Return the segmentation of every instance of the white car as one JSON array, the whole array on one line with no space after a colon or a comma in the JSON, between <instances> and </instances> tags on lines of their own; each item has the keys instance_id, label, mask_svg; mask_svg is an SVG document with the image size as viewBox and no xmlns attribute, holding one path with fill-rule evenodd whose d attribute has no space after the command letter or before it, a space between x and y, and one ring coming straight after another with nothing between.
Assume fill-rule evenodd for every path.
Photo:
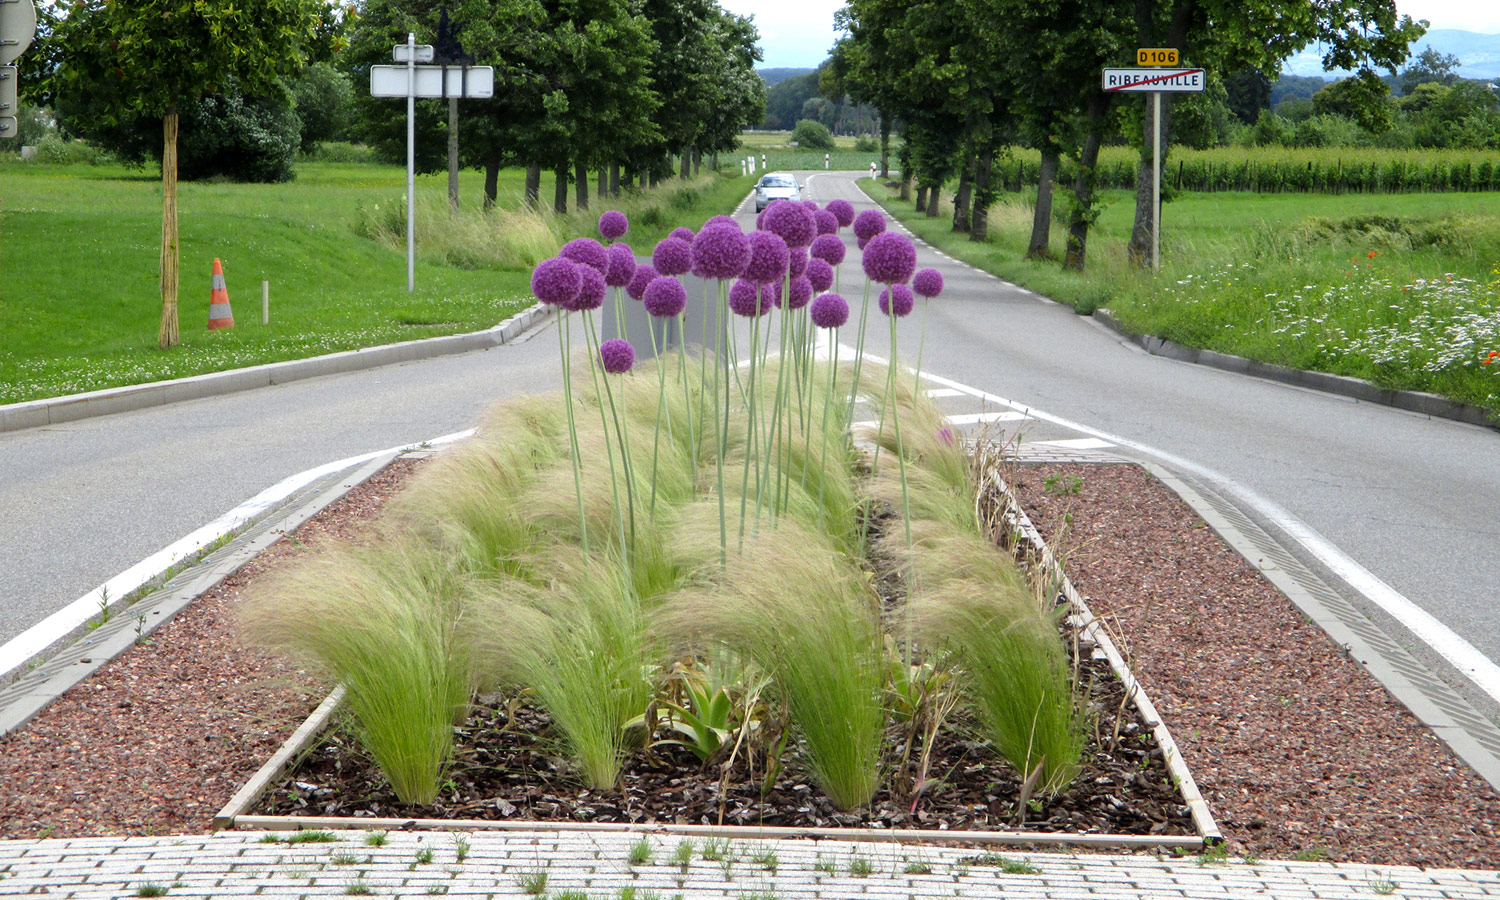
<instances>
[{"instance_id":1,"label":"white car","mask_svg":"<svg viewBox=\"0 0 1500 900\"><path fill-rule=\"evenodd\" d=\"M762 212L773 200L784 199L801 201L801 189L793 175L784 173L771 173L762 177L755 189L756 213Z\"/></svg>"}]
</instances>

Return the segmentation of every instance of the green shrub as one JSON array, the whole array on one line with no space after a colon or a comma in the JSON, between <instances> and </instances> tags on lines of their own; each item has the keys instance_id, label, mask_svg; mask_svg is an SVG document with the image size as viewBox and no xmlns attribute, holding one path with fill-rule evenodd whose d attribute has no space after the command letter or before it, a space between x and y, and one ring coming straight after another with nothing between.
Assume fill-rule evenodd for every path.
<instances>
[{"instance_id":1,"label":"green shrub","mask_svg":"<svg viewBox=\"0 0 1500 900\"><path fill-rule=\"evenodd\" d=\"M65 139L54 130L42 138L38 144L35 158L37 162L60 165L80 164L93 165L107 164L116 161L112 155L86 141Z\"/></svg>"},{"instance_id":2,"label":"green shrub","mask_svg":"<svg viewBox=\"0 0 1500 900\"><path fill-rule=\"evenodd\" d=\"M874 138L868 135L860 135L854 142L853 149L858 152L871 153L879 151L880 147L879 142Z\"/></svg>"},{"instance_id":3,"label":"green shrub","mask_svg":"<svg viewBox=\"0 0 1500 900\"><path fill-rule=\"evenodd\" d=\"M303 153L311 152L319 142L340 140L344 138L352 117L353 89L349 76L324 61L306 68L292 86L294 105L300 121L299 147Z\"/></svg>"},{"instance_id":4,"label":"green shrub","mask_svg":"<svg viewBox=\"0 0 1500 900\"><path fill-rule=\"evenodd\" d=\"M797 122L790 137L800 148L831 151L835 149L835 143L831 133L827 127L821 123L811 119L804 119Z\"/></svg>"}]
</instances>

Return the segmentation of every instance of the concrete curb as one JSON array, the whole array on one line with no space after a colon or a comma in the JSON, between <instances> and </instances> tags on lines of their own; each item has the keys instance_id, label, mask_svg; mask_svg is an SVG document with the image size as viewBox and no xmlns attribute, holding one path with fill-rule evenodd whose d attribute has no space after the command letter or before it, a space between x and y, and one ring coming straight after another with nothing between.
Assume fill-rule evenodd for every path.
<instances>
[{"instance_id":1,"label":"concrete curb","mask_svg":"<svg viewBox=\"0 0 1500 900\"><path fill-rule=\"evenodd\" d=\"M538 303L483 331L410 341L157 382L120 387L0 406L0 433L259 388L319 376L362 370L390 364L493 348L513 341L549 315L547 308Z\"/></svg>"},{"instance_id":2,"label":"concrete curb","mask_svg":"<svg viewBox=\"0 0 1500 900\"><path fill-rule=\"evenodd\" d=\"M1245 358L1213 351L1188 347L1154 336L1137 334L1124 328L1108 309L1101 308L1094 311L1092 318L1110 330L1154 355L1206 366L1351 398L1360 401L1389 406L1435 418L1443 418L1499 430L1500 424L1485 408L1455 402L1431 393L1384 389L1361 379L1258 362Z\"/></svg>"}]
</instances>

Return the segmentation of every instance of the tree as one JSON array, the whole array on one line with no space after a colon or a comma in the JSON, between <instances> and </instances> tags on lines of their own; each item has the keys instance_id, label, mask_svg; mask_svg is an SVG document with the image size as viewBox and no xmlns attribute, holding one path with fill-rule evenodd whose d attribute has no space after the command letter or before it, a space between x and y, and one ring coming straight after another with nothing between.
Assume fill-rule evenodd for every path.
<instances>
[{"instance_id":1,"label":"tree","mask_svg":"<svg viewBox=\"0 0 1500 900\"><path fill-rule=\"evenodd\" d=\"M1411 61L1401 73L1398 80L1403 95L1410 95L1419 85L1433 83L1444 85L1451 85L1458 80L1457 70L1461 64L1459 58L1450 54L1440 54L1429 45Z\"/></svg>"},{"instance_id":2,"label":"tree","mask_svg":"<svg viewBox=\"0 0 1500 900\"><path fill-rule=\"evenodd\" d=\"M107 89L115 102L114 115L120 119L139 114L161 117L162 127L163 218L160 273L162 313L157 345L166 349L179 341L177 308L179 256L176 193L178 173L177 146L180 110L183 104L212 93L232 77L247 94L276 95L281 91L281 80L294 74L302 63L304 44L311 38L317 18L310 0L75 0L57 29L64 60L58 71L58 94Z\"/></svg>"},{"instance_id":3,"label":"tree","mask_svg":"<svg viewBox=\"0 0 1500 900\"><path fill-rule=\"evenodd\" d=\"M791 139L800 147L810 149L831 151L836 148L832 135L828 128L820 122L809 119L805 119L798 122L792 132Z\"/></svg>"},{"instance_id":4,"label":"tree","mask_svg":"<svg viewBox=\"0 0 1500 900\"><path fill-rule=\"evenodd\" d=\"M351 121L354 92L349 76L328 63L317 63L308 67L296 81L292 89L296 110L301 122L300 147L304 153L314 150L317 142L342 139Z\"/></svg>"},{"instance_id":5,"label":"tree","mask_svg":"<svg viewBox=\"0 0 1500 900\"><path fill-rule=\"evenodd\" d=\"M1270 78L1258 69L1251 67L1240 70L1223 81L1227 107L1241 122L1248 125L1256 122L1262 112L1271 108L1272 83Z\"/></svg>"},{"instance_id":6,"label":"tree","mask_svg":"<svg viewBox=\"0 0 1500 900\"><path fill-rule=\"evenodd\" d=\"M1392 123L1392 107L1388 99L1389 89L1372 70L1363 70L1352 77L1334 82L1318 92L1311 98L1315 115L1338 115L1353 119L1369 132L1378 134L1389 129Z\"/></svg>"}]
</instances>

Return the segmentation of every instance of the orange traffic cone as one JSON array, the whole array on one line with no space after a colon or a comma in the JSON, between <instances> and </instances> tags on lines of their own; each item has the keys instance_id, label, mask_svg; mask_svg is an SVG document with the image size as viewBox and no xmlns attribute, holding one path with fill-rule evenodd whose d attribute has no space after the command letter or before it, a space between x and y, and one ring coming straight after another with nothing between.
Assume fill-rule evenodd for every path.
<instances>
[{"instance_id":1,"label":"orange traffic cone","mask_svg":"<svg viewBox=\"0 0 1500 900\"><path fill-rule=\"evenodd\" d=\"M214 258L213 268L208 329L213 330L234 327L234 321L220 259Z\"/></svg>"}]
</instances>

